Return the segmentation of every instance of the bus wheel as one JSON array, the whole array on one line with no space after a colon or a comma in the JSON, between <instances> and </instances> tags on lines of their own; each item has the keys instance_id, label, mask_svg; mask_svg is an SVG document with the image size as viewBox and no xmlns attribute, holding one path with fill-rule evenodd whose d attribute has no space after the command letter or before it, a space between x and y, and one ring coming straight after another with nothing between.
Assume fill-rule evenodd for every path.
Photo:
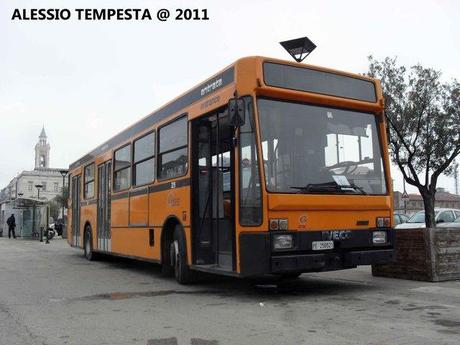
<instances>
[{"instance_id":1,"label":"bus wheel","mask_svg":"<svg viewBox=\"0 0 460 345\"><path fill-rule=\"evenodd\" d=\"M93 251L92 242L92 238L91 229L88 225L85 229L84 240L84 254L87 260L92 261L94 261L96 257L96 255Z\"/></svg>"},{"instance_id":2,"label":"bus wheel","mask_svg":"<svg viewBox=\"0 0 460 345\"><path fill-rule=\"evenodd\" d=\"M186 244L185 235L183 229L181 225L176 225L174 233L173 241L171 244L170 252L171 254L171 264L174 270L174 274L177 281L181 284L187 284L193 282L193 273L190 269L187 264Z\"/></svg>"}]
</instances>

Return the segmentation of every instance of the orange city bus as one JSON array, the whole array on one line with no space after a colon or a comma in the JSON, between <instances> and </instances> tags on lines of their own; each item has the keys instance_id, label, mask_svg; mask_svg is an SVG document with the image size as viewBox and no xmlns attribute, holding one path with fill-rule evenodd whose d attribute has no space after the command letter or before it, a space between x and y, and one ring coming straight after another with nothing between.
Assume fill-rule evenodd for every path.
<instances>
[{"instance_id":1,"label":"orange city bus","mask_svg":"<svg viewBox=\"0 0 460 345\"><path fill-rule=\"evenodd\" d=\"M272 274L292 278L303 273L353 268L359 265L391 263L394 256L394 233L392 227L392 191L384 117L384 103L379 81L359 75L298 63L263 57L247 57L239 60L174 100L140 120L70 165L68 241L71 246L83 248L87 259L92 260L98 253L102 253L160 263L165 273L174 274L179 283L191 282L195 270L244 277Z\"/></svg>"}]
</instances>

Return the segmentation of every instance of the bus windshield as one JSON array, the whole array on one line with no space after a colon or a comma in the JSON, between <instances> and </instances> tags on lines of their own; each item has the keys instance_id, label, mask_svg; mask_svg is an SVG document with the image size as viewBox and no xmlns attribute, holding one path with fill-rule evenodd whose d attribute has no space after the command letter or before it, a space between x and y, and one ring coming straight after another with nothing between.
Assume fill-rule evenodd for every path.
<instances>
[{"instance_id":1,"label":"bus windshield","mask_svg":"<svg viewBox=\"0 0 460 345\"><path fill-rule=\"evenodd\" d=\"M376 118L373 114L290 102L265 99L258 99L258 106L263 157L267 190L271 192L286 193L360 194L387 194L379 138L377 131Z\"/></svg>"}]
</instances>

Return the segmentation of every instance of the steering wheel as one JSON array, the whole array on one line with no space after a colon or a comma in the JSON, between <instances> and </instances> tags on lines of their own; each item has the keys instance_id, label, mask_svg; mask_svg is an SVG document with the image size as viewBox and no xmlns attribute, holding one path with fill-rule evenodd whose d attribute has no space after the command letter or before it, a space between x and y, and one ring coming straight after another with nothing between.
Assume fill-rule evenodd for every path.
<instances>
[{"instance_id":1,"label":"steering wheel","mask_svg":"<svg viewBox=\"0 0 460 345\"><path fill-rule=\"evenodd\" d=\"M345 168L343 174L347 174L352 172L357 168L359 163L358 162L350 161L343 161L328 167L325 167L326 170L330 171L337 168Z\"/></svg>"}]
</instances>

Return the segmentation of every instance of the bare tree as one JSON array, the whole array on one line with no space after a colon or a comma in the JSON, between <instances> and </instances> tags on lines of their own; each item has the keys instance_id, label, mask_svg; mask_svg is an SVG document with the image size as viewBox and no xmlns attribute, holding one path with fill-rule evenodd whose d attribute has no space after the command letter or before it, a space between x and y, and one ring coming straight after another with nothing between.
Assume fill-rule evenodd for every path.
<instances>
[{"instance_id":1,"label":"bare tree","mask_svg":"<svg viewBox=\"0 0 460 345\"><path fill-rule=\"evenodd\" d=\"M435 227L435 216L434 209L437 180L441 174L452 175L453 167L453 162L460 152L460 85L457 80L447 83L441 83L441 72L418 65L408 68L398 65L396 58L386 58L382 61L378 61L369 55L369 70L367 75L380 79L385 99L385 113L387 120L387 129L392 160L400 169L406 182L418 188L424 202L426 227Z\"/></svg>"}]
</instances>

